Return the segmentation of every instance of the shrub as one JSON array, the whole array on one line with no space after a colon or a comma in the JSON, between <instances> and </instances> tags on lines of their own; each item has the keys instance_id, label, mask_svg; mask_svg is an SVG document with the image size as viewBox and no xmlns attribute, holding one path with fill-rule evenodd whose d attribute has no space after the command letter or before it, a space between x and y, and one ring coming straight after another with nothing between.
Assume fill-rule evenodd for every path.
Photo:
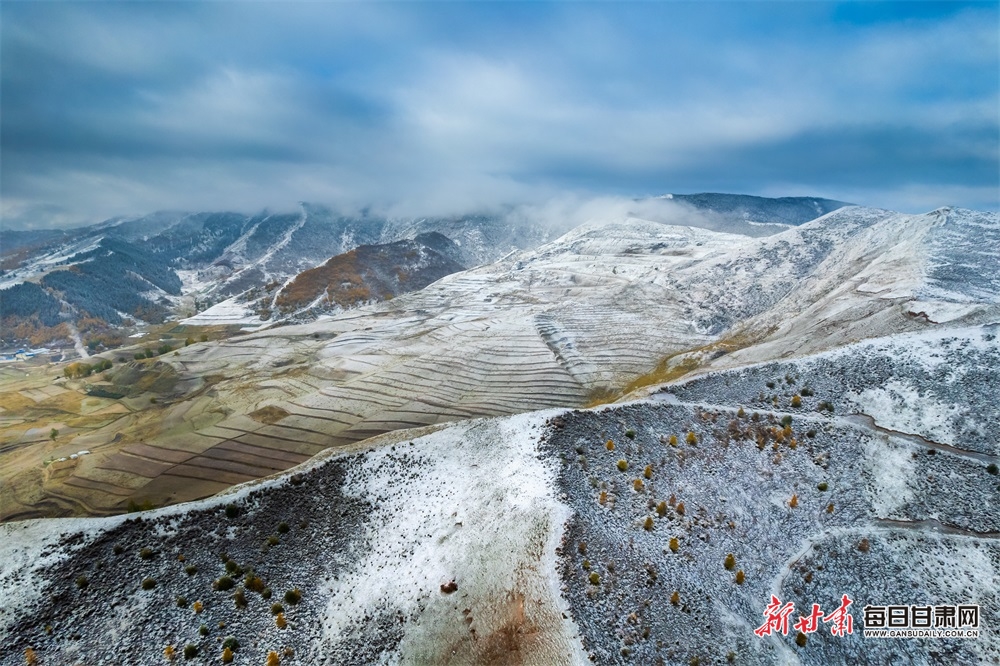
<instances>
[{"instance_id":1,"label":"shrub","mask_svg":"<svg viewBox=\"0 0 1000 666\"><path fill-rule=\"evenodd\" d=\"M989 474L993 475L997 475L1000 473L1000 469L995 463L991 463L991 464L987 466L986 470Z\"/></svg>"},{"instance_id":2,"label":"shrub","mask_svg":"<svg viewBox=\"0 0 1000 666\"><path fill-rule=\"evenodd\" d=\"M835 504L831 503L827 505L826 510L827 514L832 514L834 510L834 505Z\"/></svg>"},{"instance_id":3,"label":"shrub","mask_svg":"<svg viewBox=\"0 0 1000 666\"><path fill-rule=\"evenodd\" d=\"M267 538L266 542L268 546L277 546L280 542L280 538L275 535L271 535Z\"/></svg>"},{"instance_id":4,"label":"shrub","mask_svg":"<svg viewBox=\"0 0 1000 666\"><path fill-rule=\"evenodd\" d=\"M675 447L678 445L678 441L677 436L672 434L669 439L669 442L670 446Z\"/></svg>"},{"instance_id":5,"label":"shrub","mask_svg":"<svg viewBox=\"0 0 1000 666\"><path fill-rule=\"evenodd\" d=\"M278 533L283 534L288 533L290 529L288 524L285 522L280 522L277 527Z\"/></svg>"},{"instance_id":6,"label":"shrub","mask_svg":"<svg viewBox=\"0 0 1000 666\"><path fill-rule=\"evenodd\" d=\"M265 588L263 580L258 576L248 573L244 580L244 586L248 589L254 592L261 593Z\"/></svg>"},{"instance_id":7,"label":"shrub","mask_svg":"<svg viewBox=\"0 0 1000 666\"><path fill-rule=\"evenodd\" d=\"M870 546L869 542L867 538L863 538L859 543L857 547L859 551L865 553L869 552Z\"/></svg>"},{"instance_id":8,"label":"shrub","mask_svg":"<svg viewBox=\"0 0 1000 666\"><path fill-rule=\"evenodd\" d=\"M222 648L227 648L233 651L238 651L240 646L239 642L234 636L230 635L226 636L222 643Z\"/></svg>"},{"instance_id":9,"label":"shrub","mask_svg":"<svg viewBox=\"0 0 1000 666\"><path fill-rule=\"evenodd\" d=\"M669 542L669 547L672 552L677 553L679 550L679 541L676 537L672 537Z\"/></svg>"},{"instance_id":10,"label":"shrub","mask_svg":"<svg viewBox=\"0 0 1000 666\"><path fill-rule=\"evenodd\" d=\"M270 651L267 656L266 662L266 666L280 666L280 659L275 651Z\"/></svg>"},{"instance_id":11,"label":"shrub","mask_svg":"<svg viewBox=\"0 0 1000 666\"><path fill-rule=\"evenodd\" d=\"M289 590L284 594L284 598L285 602L291 605L295 605L299 603L301 599L301 592L298 588L294 588L296 589Z\"/></svg>"},{"instance_id":12,"label":"shrub","mask_svg":"<svg viewBox=\"0 0 1000 666\"><path fill-rule=\"evenodd\" d=\"M801 395L806 397L810 397L814 395L814 391L809 387L803 387L801 391Z\"/></svg>"},{"instance_id":13,"label":"shrub","mask_svg":"<svg viewBox=\"0 0 1000 666\"><path fill-rule=\"evenodd\" d=\"M193 565L187 565L184 570L187 575L193 575L198 572L197 571L197 567Z\"/></svg>"},{"instance_id":14,"label":"shrub","mask_svg":"<svg viewBox=\"0 0 1000 666\"><path fill-rule=\"evenodd\" d=\"M817 407L817 411L827 411L832 414L834 411L834 407L831 402L825 401L821 401Z\"/></svg>"},{"instance_id":15,"label":"shrub","mask_svg":"<svg viewBox=\"0 0 1000 666\"><path fill-rule=\"evenodd\" d=\"M207 636L209 633L209 629L206 624L201 624L199 628L199 634L202 636Z\"/></svg>"},{"instance_id":16,"label":"shrub","mask_svg":"<svg viewBox=\"0 0 1000 666\"><path fill-rule=\"evenodd\" d=\"M201 613L204 607L203 603L200 601L196 601L192 606L193 609L196 614Z\"/></svg>"},{"instance_id":17,"label":"shrub","mask_svg":"<svg viewBox=\"0 0 1000 666\"><path fill-rule=\"evenodd\" d=\"M801 407L801 397L798 395L794 395L791 400L791 405L793 408L797 408Z\"/></svg>"},{"instance_id":18,"label":"shrub","mask_svg":"<svg viewBox=\"0 0 1000 666\"><path fill-rule=\"evenodd\" d=\"M599 504L603 506L607 503L607 492L605 491L601 491L599 495L598 500Z\"/></svg>"},{"instance_id":19,"label":"shrub","mask_svg":"<svg viewBox=\"0 0 1000 666\"><path fill-rule=\"evenodd\" d=\"M173 646L168 644L163 651L164 656L168 661L172 661L175 657L176 652Z\"/></svg>"},{"instance_id":20,"label":"shrub","mask_svg":"<svg viewBox=\"0 0 1000 666\"><path fill-rule=\"evenodd\" d=\"M790 427L793 421L793 417L790 415L786 415L780 420L780 424L785 427Z\"/></svg>"},{"instance_id":21,"label":"shrub","mask_svg":"<svg viewBox=\"0 0 1000 666\"><path fill-rule=\"evenodd\" d=\"M285 629L287 626L287 622L284 616L283 612L279 612L275 618L275 622L276 626L280 629Z\"/></svg>"},{"instance_id":22,"label":"shrub","mask_svg":"<svg viewBox=\"0 0 1000 666\"><path fill-rule=\"evenodd\" d=\"M744 571L741 569L737 571L735 578L735 582L740 585L744 584L745 576Z\"/></svg>"},{"instance_id":23,"label":"shrub","mask_svg":"<svg viewBox=\"0 0 1000 666\"><path fill-rule=\"evenodd\" d=\"M144 590L150 590L156 586L156 581L151 578L144 578L141 583L141 588Z\"/></svg>"},{"instance_id":24,"label":"shrub","mask_svg":"<svg viewBox=\"0 0 1000 666\"><path fill-rule=\"evenodd\" d=\"M667 506L665 501L660 501L656 507L656 511L658 515L662 518L666 515Z\"/></svg>"},{"instance_id":25,"label":"shrub","mask_svg":"<svg viewBox=\"0 0 1000 666\"><path fill-rule=\"evenodd\" d=\"M591 563L587 560L586 559L582 562L581 566L585 571L589 571L591 567Z\"/></svg>"},{"instance_id":26,"label":"shrub","mask_svg":"<svg viewBox=\"0 0 1000 666\"><path fill-rule=\"evenodd\" d=\"M239 508L235 503L230 503L225 506L225 513L226 517L231 519L237 517L239 514Z\"/></svg>"},{"instance_id":27,"label":"shrub","mask_svg":"<svg viewBox=\"0 0 1000 666\"><path fill-rule=\"evenodd\" d=\"M207 342L209 338L207 334L202 334L199 339L200 339L201 342Z\"/></svg>"},{"instance_id":28,"label":"shrub","mask_svg":"<svg viewBox=\"0 0 1000 666\"><path fill-rule=\"evenodd\" d=\"M817 485L817 489L822 492L827 491L828 487L828 485L826 482L822 482Z\"/></svg>"},{"instance_id":29,"label":"shrub","mask_svg":"<svg viewBox=\"0 0 1000 666\"><path fill-rule=\"evenodd\" d=\"M605 445L606 450L610 451L614 451L615 449L615 445L613 439L608 439Z\"/></svg>"},{"instance_id":30,"label":"shrub","mask_svg":"<svg viewBox=\"0 0 1000 666\"><path fill-rule=\"evenodd\" d=\"M233 599L237 608L245 608L248 604L245 594L244 590L240 587L232 596Z\"/></svg>"},{"instance_id":31,"label":"shrub","mask_svg":"<svg viewBox=\"0 0 1000 666\"><path fill-rule=\"evenodd\" d=\"M693 446L697 444L698 440L697 435L693 431L689 431L686 436L686 443Z\"/></svg>"},{"instance_id":32,"label":"shrub","mask_svg":"<svg viewBox=\"0 0 1000 666\"><path fill-rule=\"evenodd\" d=\"M154 553L149 547L143 547L139 553L139 557L144 560L150 560L154 557Z\"/></svg>"},{"instance_id":33,"label":"shrub","mask_svg":"<svg viewBox=\"0 0 1000 666\"><path fill-rule=\"evenodd\" d=\"M803 632L799 631L796 636L795 640L796 644L800 647L805 647L807 643L807 636Z\"/></svg>"},{"instance_id":34,"label":"shrub","mask_svg":"<svg viewBox=\"0 0 1000 666\"><path fill-rule=\"evenodd\" d=\"M771 389L775 388L775 382L773 381L767 381L766 384L767 388Z\"/></svg>"},{"instance_id":35,"label":"shrub","mask_svg":"<svg viewBox=\"0 0 1000 666\"><path fill-rule=\"evenodd\" d=\"M670 603L675 606L678 606L680 601L679 597L679 593L678 591L674 591L671 596L670 599Z\"/></svg>"},{"instance_id":36,"label":"shrub","mask_svg":"<svg viewBox=\"0 0 1000 666\"><path fill-rule=\"evenodd\" d=\"M243 573L243 570L235 560L227 560L225 566L227 572L231 574L235 574L237 575Z\"/></svg>"},{"instance_id":37,"label":"shrub","mask_svg":"<svg viewBox=\"0 0 1000 666\"><path fill-rule=\"evenodd\" d=\"M600 577L598 573L592 571L589 576L589 582L593 585L599 585L600 581Z\"/></svg>"},{"instance_id":38,"label":"shrub","mask_svg":"<svg viewBox=\"0 0 1000 666\"><path fill-rule=\"evenodd\" d=\"M815 429L811 429L806 432L807 437L811 438L815 438L817 432Z\"/></svg>"},{"instance_id":39,"label":"shrub","mask_svg":"<svg viewBox=\"0 0 1000 666\"><path fill-rule=\"evenodd\" d=\"M115 544L112 549L114 554L116 555L120 555L124 552L124 548L119 544Z\"/></svg>"},{"instance_id":40,"label":"shrub","mask_svg":"<svg viewBox=\"0 0 1000 666\"><path fill-rule=\"evenodd\" d=\"M636 436L636 431L632 429L629 429L625 431L625 436L630 439L634 439Z\"/></svg>"},{"instance_id":41,"label":"shrub","mask_svg":"<svg viewBox=\"0 0 1000 666\"><path fill-rule=\"evenodd\" d=\"M617 462L617 467L620 471L625 472L628 468L628 464L626 460L622 459Z\"/></svg>"},{"instance_id":42,"label":"shrub","mask_svg":"<svg viewBox=\"0 0 1000 666\"><path fill-rule=\"evenodd\" d=\"M184 651L184 658L190 660L197 656L199 650L197 646L189 643L185 646Z\"/></svg>"},{"instance_id":43,"label":"shrub","mask_svg":"<svg viewBox=\"0 0 1000 666\"><path fill-rule=\"evenodd\" d=\"M635 479L633 482L633 487L635 492L642 492L644 487L643 481L640 479Z\"/></svg>"},{"instance_id":44,"label":"shrub","mask_svg":"<svg viewBox=\"0 0 1000 666\"><path fill-rule=\"evenodd\" d=\"M654 523L652 516L647 516L644 522L643 526L646 531L650 531L653 529Z\"/></svg>"},{"instance_id":45,"label":"shrub","mask_svg":"<svg viewBox=\"0 0 1000 666\"><path fill-rule=\"evenodd\" d=\"M271 611L272 615L277 615L283 613L284 607L279 603L275 603L271 605Z\"/></svg>"},{"instance_id":46,"label":"shrub","mask_svg":"<svg viewBox=\"0 0 1000 666\"><path fill-rule=\"evenodd\" d=\"M798 505L798 501L797 494L793 494L792 498L790 499L789 506L791 508L796 508Z\"/></svg>"},{"instance_id":47,"label":"shrub","mask_svg":"<svg viewBox=\"0 0 1000 666\"><path fill-rule=\"evenodd\" d=\"M685 515L685 506L683 502L680 502L676 505L675 510L677 514L682 516Z\"/></svg>"},{"instance_id":48,"label":"shrub","mask_svg":"<svg viewBox=\"0 0 1000 666\"><path fill-rule=\"evenodd\" d=\"M581 554L586 554L587 548L587 543L582 541L578 543L578 553Z\"/></svg>"},{"instance_id":49,"label":"shrub","mask_svg":"<svg viewBox=\"0 0 1000 666\"><path fill-rule=\"evenodd\" d=\"M737 416L739 418L744 418L745 416L745 412L742 406L738 409Z\"/></svg>"},{"instance_id":50,"label":"shrub","mask_svg":"<svg viewBox=\"0 0 1000 666\"><path fill-rule=\"evenodd\" d=\"M86 576L81 575L76 579L75 583L78 588L82 590L88 588L89 582Z\"/></svg>"},{"instance_id":51,"label":"shrub","mask_svg":"<svg viewBox=\"0 0 1000 666\"><path fill-rule=\"evenodd\" d=\"M644 469L643 475L647 480L651 479L653 472L652 465L647 465Z\"/></svg>"},{"instance_id":52,"label":"shrub","mask_svg":"<svg viewBox=\"0 0 1000 666\"><path fill-rule=\"evenodd\" d=\"M231 577L224 575L217 579L213 583L213 589L220 591L226 591L231 589L236 585Z\"/></svg>"},{"instance_id":53,"label":"shrub","mask_svg":"<svg viewBox=\"0 0 1000 666\"><path fill-rule=\"evenodd\" d=\"M735 566L735 558L733 553L728 553L724 560L724 566L726 570L733 570Z\"/></svg>"},{"instance_id":54,"label":"shrub","mask_svg":"<svg viewBox=\"0 0 1000 666\"><path fill-rule=\"evenodd\" d=\"M221 657L223 663L232 663L234 656L233 652L230 648L226 647L223 650Z\"/></svg>"},{"instance_id":55,"label":"shrub","mask_svg":"<svg viewBox=\"0 0 1000 666\"><path fill-rule=\"evenodd\" d=\"M182 608L187 608L189 604L187 598L181 594L176 597L176 603L177 607Z\"/></svg>"},{"instance_id":56,"label":"shrub","mask_svg":"<svg viewBox=\"0 0 1000 666\"><path fill-rule=\"evenodd\" d=\"M260 593L263 599L267 600L271 598L272 594L272 590L268 587L265 587Z\"/></svg>"}]
</instances>

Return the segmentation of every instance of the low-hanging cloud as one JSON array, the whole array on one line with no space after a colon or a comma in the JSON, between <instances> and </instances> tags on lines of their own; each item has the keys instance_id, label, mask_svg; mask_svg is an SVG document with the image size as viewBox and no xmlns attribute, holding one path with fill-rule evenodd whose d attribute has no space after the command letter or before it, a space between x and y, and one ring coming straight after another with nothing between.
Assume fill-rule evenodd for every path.
<instances>
[{"instance_id":1,"label":"low-hanging cloud","mask_svg":"<svg viewBox=\"0 0 1000 666\"><path fill-rule=\"evenodd\" d=\"M287 208L304 199L344 208L374 207L393 215L451 214L506 205L566 208L567 202L688 191L732 191L766 195L810 194L912 211L947 204L981 208L1000 207L996 7L979 4L916 11L918 16L855 16L826 4L782 6L672 3L643 5L399 5L342 3L270 4L84 4L24 3L5 6L0 43L2 68L0 193L4 226L60 226L161 209L196 210Z\"/></svg>"}]
</instances>

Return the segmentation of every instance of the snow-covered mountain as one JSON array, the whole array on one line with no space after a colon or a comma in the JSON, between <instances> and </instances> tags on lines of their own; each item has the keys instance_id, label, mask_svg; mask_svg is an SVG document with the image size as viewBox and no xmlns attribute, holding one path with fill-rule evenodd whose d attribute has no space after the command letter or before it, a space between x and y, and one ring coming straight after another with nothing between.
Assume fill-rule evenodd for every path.
<instances>
[{"instance_id":1,"label":"snow-covered mountain","mask_svg":"<svg viewBox=\"0 0 1000 666\"><path fill-rule=\"evenodd\" d=\"M223 495L131 516L9 523L0 528L0 588L13 602L0 607L0 643L16 646L0 663L17 663L29 647L43 659L158 663L167 645L215 660L230 635L240 644L235 659L261 663L272 650L283 663L885 663L890 661L988 663L1000 660L1000 637L991 629L1000 612L1000 489L996 381L1000 370L1000 215L952 208L915 215L846 206L778 233L758 237L625 217L590 222L538 247L438 279L422 289L303 323L187 346L154 361L132 361L109 371L105 397L86 397L93 420L75 420L59 433L66 444L47 444L43 405L88 390L82 381L18 389L39 407L24 407L25 424L4 429L20 461L35 451L85 450L90 453L39 470L10 465L0 478L11 489L2 517L121 512L128 501L170 504L233 488ZM863 638L864 605L979 606L979 637ZM854 632L839 637L822 621L817 631L757 634L772 596L796 606L789 625L816 603L828 614L850 597Z\"/></svg>"}]
</instances>

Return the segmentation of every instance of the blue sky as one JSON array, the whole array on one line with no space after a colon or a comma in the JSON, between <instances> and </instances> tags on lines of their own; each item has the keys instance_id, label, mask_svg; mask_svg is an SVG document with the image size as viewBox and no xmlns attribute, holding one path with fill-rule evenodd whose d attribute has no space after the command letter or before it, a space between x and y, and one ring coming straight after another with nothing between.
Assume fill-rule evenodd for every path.
<instances>
[{"instance_id":1,"label":"blue sky","mask_svg":"<svg viewBox=\"0 0 1000 666\"><path fill-rule=\"evenodd\" d=\"M0 193L5 227L66 225L162 209L197 210L289 208L302 199L352 209L369 205L394 215L450 213L553 198L721 191L773 196L815 195L914 212L948 205L1000 209L1000 14L997 3L652 2L356 3L105 3L5 2L0 9L0 150Z\"/></svg>"}]
</instances>

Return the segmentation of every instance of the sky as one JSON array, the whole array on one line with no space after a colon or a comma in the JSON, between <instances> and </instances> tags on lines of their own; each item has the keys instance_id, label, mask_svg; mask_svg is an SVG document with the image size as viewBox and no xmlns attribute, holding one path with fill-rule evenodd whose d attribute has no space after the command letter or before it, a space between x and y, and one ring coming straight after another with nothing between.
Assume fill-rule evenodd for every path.
<instances>
[{"instance_id":1,"label":"sky","mask_svg":"<svg viewBox=\"0 0 1000 666\"><path fill-rule=\"evenodd\" d=\"M449 214L570 197L661 195L666 193L733 192L767 196L818 196L909 212L924 212L944 205L1000 210L1000 3L945 2L476 2L160 2L3 2L0 6L0 212L5 229L68 226L160 210L282 210L307 200L348 211L366 207L396 216Z\"/></svg>"}]
</instances>

